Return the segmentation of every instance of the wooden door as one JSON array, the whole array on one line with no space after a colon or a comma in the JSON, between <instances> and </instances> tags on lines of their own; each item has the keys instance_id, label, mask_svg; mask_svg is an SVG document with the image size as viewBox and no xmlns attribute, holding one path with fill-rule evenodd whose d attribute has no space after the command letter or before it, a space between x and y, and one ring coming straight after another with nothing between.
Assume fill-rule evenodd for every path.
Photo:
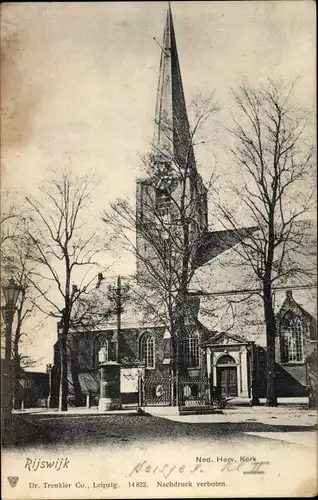
<instances>
[{"instance_id":1,"label":"wooden door","mask_svg":"<svg viewBox=\"0 0 318 500\"><path fill-rule=\"evenodd\" d=\"M238 395L237 380L237 367L227 366L229 367L218 367L218 384L221 389L221 394L226 397L235 397Z\"/></svg>"}]
</instances>

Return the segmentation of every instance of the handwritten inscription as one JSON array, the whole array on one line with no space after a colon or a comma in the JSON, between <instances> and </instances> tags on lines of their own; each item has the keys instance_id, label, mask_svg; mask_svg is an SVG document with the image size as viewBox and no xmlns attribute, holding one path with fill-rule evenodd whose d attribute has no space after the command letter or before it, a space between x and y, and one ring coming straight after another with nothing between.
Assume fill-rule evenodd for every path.
<instances>
[{"instance_id":1,"label":"handwritten inscription","mask_svg":"<svg viewBox=\"0 0 318 500\"><path fill-rule=\"evenodd\" d=\"M129 474L128 476L130 477L137 474L143 473L159 475L162 475L164 479L168 479L173 473L177 473L182 474L186 472L193 474L196 472L203 472L202 464L195 464L192 468L184 464L180 465L173 464L155 465L148 463L145 459L145 461L137 463Z\"/></svg>"},{"instance_id":2,"label":"handwritten inscription","mask_svg":"<svg viewBox=\"0 0 318 500\"><path fill-rule=\"evenodd\" d=\"M256 461L256 460L251 463L248 461L244 461L244 460L237 463L226 463L224 467L222 468L222 472L229 472L240 471L244 473L242 474L264 474L264 466L269 465L270 462L260 461Z\"/></svg>"},{"instance_id":3,"label":"handwritten inscription","mask_svg":"<svg viewBox=\"0 0 318 500\"><path fill-rule=\"evenodd\" d=\"M257 460L256 456L252 455L243 455L236 458L233 457L217 456L213 459L212 457L196 457L196 462L192 467L184 464L168 464L166 463L162 465L152 464L145 460L136 464L128 475L128 477L145 473L150 475L161 476L166 480L175 474L193 474L197 472L204 472L202 463L210 464L215 463L221 465L221 472L236 472L238 471L245 474L264 474L266 467L270 463L263 461Z\"/></svg>"}]
</instances>

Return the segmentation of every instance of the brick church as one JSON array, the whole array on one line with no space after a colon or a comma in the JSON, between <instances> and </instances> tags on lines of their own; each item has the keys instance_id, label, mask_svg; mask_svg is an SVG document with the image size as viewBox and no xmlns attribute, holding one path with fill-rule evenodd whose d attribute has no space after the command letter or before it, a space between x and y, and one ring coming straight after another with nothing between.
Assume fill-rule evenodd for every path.
<instances>
[{"instance_id":1,"label":"brick church","mask_svg":"<svg viewBox=\"0 0 318 500\"><path fill-rule=\"evenodd\" d=\"M138 373L142 373L145 382L146 404L171 404L173 400L172 370L173 356L171 332L161 291L157 290L156 301L148 294L147 281L160 274L161 260L166 258L169 241L165 227L178 238L178 208L182 200L190 225L189 235L190 243L189 262L191 278L187 286L190 313L185 322L182 357L184 383L182 389L185 399L195 400L206 387L205 382L220 389L223 395L230 398L251 398L251 378L257 381L259 396L264 398L266 379L265 358L266 352L265 329L262 303L257 291L258 285L250 269L246 268L234 246L239 244L235 231L209 231L207 192L195 161L178 57L176 41L171 11L168 7L161 55L155 117L153 168L149 168L145 176L136 181L136 279L122 277L119 284L115 279L103 279L99 285L100 294L111 284L117 290L128 285L129 295L120 312L94 331L72 331L69 340L69 402L83 406L87 395L92 396L92 404L98 404L100 385L99 363L101 352L104 360L117 361L121 366L121 387L122 403L134 402L136 398ZM294 279L277 283L274 295L277 323L276 354L276 383L278 396L304 396L312 379L316 381L316 285L304 277L302 281ZM59 361L58 341L54 349L54 362L51 374L51 405L57 404ZM310 221L302 221L305 243L314 267L316 246L313 240L314 228ZM175 248L169 255L172 272L169 276L178 275L180 256ZM154 251L149 238L145 237L145 226L161 243L160 251ZM258 228L241 229L240 237L247 235ZM298 260L302 257L295 253L294 259Z\"/></svg>"}]
</instances>

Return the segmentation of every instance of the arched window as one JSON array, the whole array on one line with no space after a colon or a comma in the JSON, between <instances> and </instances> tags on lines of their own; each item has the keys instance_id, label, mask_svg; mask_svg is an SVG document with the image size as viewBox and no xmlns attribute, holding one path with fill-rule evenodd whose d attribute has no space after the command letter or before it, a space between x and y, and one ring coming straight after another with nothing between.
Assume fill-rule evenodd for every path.
<instances>
[{"instance_id":1,"label":"arched window","mask_svg":"<svg viewBox=\"0 0 318 500\"><path fill-rule=\"evenodd\" d=\"M228 355L222 355L219 359L218 357L217 363L218 365L225 364L235 364L235 360L232 356Z\"/></svg>"},{"instance_id":2,"label":"arched window","mask_svg":"<svg viewBox=\"0 0 318 500\"><path fill-rule=\"evenodd\" d=\"M190 335L189 333L187 340L186 339L185 351L187 366L189 368L196 368L200 366L200 361L199 340L198 335L195 333L191 333Z\"/></svg>"},{"instance_id":3,"label":"arched window","mask_svg":"<svg viewBox=\"0 0 318 500\"><path fill-rule=\"evenodd\" d=\"M156 211L158 216L168 216L170 213L171 199L169 191L166 189L157 189L156 196Z\"/></svg>"},{"instance_id":4,"label":"arched window","mask_svg":"<svg viewBox=\"0 0 318 500\"><path fill-rule=\"evenodd\" d=\"M155 367L155 339L153 334L149 333L146 333L141 337L140 342L140 360L145 363L145 367L147 368L154 369Z\"/></svg>"},{"instance_id":5,"label":"arched window","mask_svg":"<svg viewBox=\"0 0 318 500\"><path fill-rule=\"evenodd\" d=\"M303 343L304 325L301 319L289 310L283 317L281 321L280 328L281 350L281 362L285 363L292 362L299 362L303 361Z\"/></svg>"}]
</instances>

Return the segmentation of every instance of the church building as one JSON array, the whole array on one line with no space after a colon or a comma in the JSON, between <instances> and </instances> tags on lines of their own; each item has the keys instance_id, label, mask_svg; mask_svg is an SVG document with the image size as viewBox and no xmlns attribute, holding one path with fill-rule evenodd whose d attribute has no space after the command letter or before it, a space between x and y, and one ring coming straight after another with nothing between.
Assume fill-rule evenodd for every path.
<instances>
[{"instance_id":1,"label":"church building","mask_svg":"<svg viewBox=\"0 0 318 500\"><path fill-rule=\"evenodd\" d=\"M260 398L265 396L266 376L266 344L263 308L256 280L240 259L240 253L236 251L239 240L258 230L257 228L241 228L239 236L237 231L209 231L207 191L196 164L179 63L176 40L171 10L169 5L163 37L155 113L153 148L149 155L149 164L144 176L136 180L136 279L122 277L118 282L104 278L99 285L100 294L110 283L119 291L125 285L129 291L129 298L123 302L120 312L94 331L72 331L69 342L69 404L83 405L88 395L92 398L91 404L97 404L100 390L99 364L101 359L120 363L122 404L136 401L138 388L136 379L143 379L144 404L175 404L174 359L177 353L183 368L178 381L184 403L209 402L211 387L216 387L226 398L251 398L251 383L256 381ZM316 377L316 285L304 277L302 281L294 279L276 284L274 305L278 328L276 343L276 383L278 396L305 396L310 382ZM184 244L184 223L188 228L186 235L188 252L187 317L183 319L182 349L174 350L170 318L167 312L169 301L177 297L182 281L182 261L185 257L178 245ZM51 405L57 405L59 366L59 347L57 342L54 349L54 364L52 370ZM309 221L302 221L306 247L315 266L314 227ZM158 284L154 299L149 290L155 288L156 279ZM170 288L163 286L168 279ZM301 255L295 254L295 259L301 259Z\"/></svg>"}]
</instances>

